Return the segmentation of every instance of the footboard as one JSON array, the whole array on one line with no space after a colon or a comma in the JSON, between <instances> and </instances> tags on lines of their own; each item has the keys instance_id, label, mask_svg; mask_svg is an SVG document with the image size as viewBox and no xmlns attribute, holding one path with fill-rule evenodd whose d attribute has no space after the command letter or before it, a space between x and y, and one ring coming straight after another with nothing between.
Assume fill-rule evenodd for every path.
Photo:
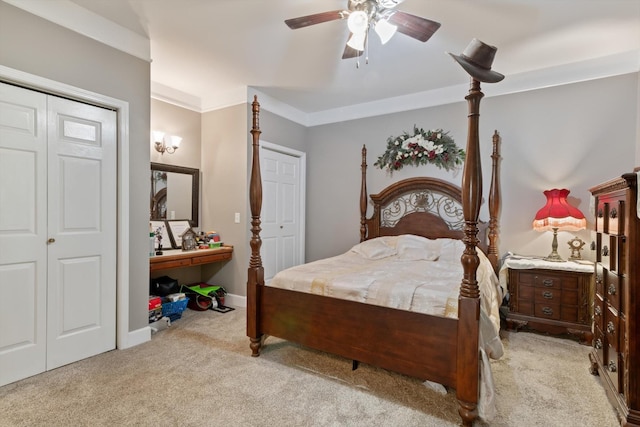
<instances>
[{"instance_id":1,"label":"footboard","mask_svg":"<svg viewBox=\"0 0 640 427\"><path fill-rule=\"evenodd\" d=\"M456 365L457 319L434 316L339 299L265 286L256 286L259 317L256 321L259 333L274 336L312 348L421 379L434 381L450 387L456 388Z\"/></svg>"}]
</instances>

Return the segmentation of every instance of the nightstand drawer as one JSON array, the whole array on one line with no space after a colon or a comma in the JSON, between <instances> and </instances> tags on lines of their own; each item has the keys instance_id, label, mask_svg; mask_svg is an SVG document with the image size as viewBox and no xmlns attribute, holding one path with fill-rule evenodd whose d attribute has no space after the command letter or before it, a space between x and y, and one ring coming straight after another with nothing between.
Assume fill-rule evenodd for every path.
<instances>
[{"instance_id":1,"label":"nightstand drawer","mask_svg":"<svg viewBox=\"0 0 640 427\"><path fill-rule=\"evenodd\" d=\"M543 318L555 320L561 320L561 313L560 304L535 304L535 316L539 318Z\"/></svg>"},{"instance_id":2,"label":"nightstand drawer","mask_svg":"<svg viewBox=\"0 0 640 427\"><path fill-rule=\"evenodd\" d=\"M535 303L558 303L564 305L578 305L578 294L577 290L562 290L543 288L534 288L534 292L535 294L534 299Z\"/></svg>"},{"instance_id":3,"label":"nightstand drawer","mask_svg":"<svg viewBox=\"0 0 640 427\"><path fill-rule=\"evenodd\" d=\"M521 284L527 284L542 288L553 289L576 289L578 286L578 278L574 275L569 275L555 274L550 272L537 270L524 270L518 272L518 282Z\"/></svg>"}]
</instances>

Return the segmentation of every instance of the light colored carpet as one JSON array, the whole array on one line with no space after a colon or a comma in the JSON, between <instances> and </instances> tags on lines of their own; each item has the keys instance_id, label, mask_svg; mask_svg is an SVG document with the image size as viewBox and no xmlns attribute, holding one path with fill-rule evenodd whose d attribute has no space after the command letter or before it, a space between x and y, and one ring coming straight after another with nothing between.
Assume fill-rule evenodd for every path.
<instances>
[{"instance_id":1,"label":"light colored carpet","mask_svg":"<svg viewBox=\"0 0 640 427\"><path fill-rule=\"evenodd\" d=\"M14 383L0 388L0 426L278 426L427 426L454 426L460 424L454 390L442 395L427 388L418 380L364 365L352 372L351 361L314 351L274 338L268 338L261 357L250 358L249 340L245 335L245 309L226 313L186 311L170 328L155 334L150 342L125 350L116 350ZM497 390L497 415L490 426L588 426L618 426L614 411L607 400L599 378L589 374L588 347L570 341L521 332L502 334L506 352L502 359L491 362Z\"/></svg>"}]
</instances>

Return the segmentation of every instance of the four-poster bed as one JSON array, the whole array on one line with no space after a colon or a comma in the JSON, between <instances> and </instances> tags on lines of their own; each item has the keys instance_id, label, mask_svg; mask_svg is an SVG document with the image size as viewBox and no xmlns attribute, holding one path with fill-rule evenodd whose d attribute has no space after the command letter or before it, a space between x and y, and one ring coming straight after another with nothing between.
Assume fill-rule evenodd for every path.
<instances>
[{"instance_id":1,"label":"four-poster bed","mask_svg":"<svg viewBox=\"0 0 640 427\"><path fill-rule=\"evenodd\" d=\"M247 331L253 356L259 356L264 337L271 335L319 350L414 377L439 383L455 389L460 408L459 412L465 426L477 419L480 384L480 331L481 308L480 293L476 273L481 260L476 250L478 246L485 252L495 272L498 267L497 237L500 206L498 133L493 136L492 175L489 202L490 220L488 224L480 224L482 240L478 240L479 213L482 197L482 178L478 131L478 106L482 96L479 81L472 79L469 95L469 128L462 188L442 181L426 178L417 178L401 181L372 196L374 210L372 218L367 218L366 161L363 148L362 177L360 202L361 216L360 232L362 241L384 236L413 234L431 239L443 238L461 239L465 247L460 259L463 272L459 292L456 318L426 314L269 286L265 286L264 271L260 254L261 241L260 236L262 193L259 157L259 103L255 97L252 106L253 115L252 136L253 155L250 188L250 204L252 215L251 253L247 286ZM462 216L456 229L433 213L413 212L404 216L391 227L383 221L381 209L406 191L424 195L424 191L438 191L459 202Z\"/></svg>"}]
</instances>

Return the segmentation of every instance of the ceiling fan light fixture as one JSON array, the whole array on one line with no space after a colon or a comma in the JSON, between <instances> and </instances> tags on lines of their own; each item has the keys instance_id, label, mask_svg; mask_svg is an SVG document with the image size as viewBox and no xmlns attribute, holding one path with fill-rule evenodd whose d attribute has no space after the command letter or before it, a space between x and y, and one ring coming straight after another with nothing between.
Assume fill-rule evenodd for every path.
<instances>
[{"instance_id":1,"label":"ceiling fan light fixture","mask_svg":"<svg viewBox=\"0 0 640 427\"><path fill-rule=\"evenodd\" d=\"M404 1L405 0L379 0L377 4L383 8L388 8L386 9L393 8Z\"/></svg>"},{"instance_id":2,"label":"ceiling fan light fixture","mask_svg":"<svg viewBox=\"0 0 640 427\"><path fill-rule=\"evenodd\" d=\"M350 31L354 34L362 34L366 33L369 24L369 20L368 16L366 12L359 10L361 11L354 11L350 13L347 22L348 27Z\"/></svg>"},{"instance_id":3,"label":"ceiling fan light fixture","mask_svg":"<svg viewBox=\"0 0 640 427\"><path fill-rule=\"evenodd\" d=\"M381 19L377 21L377 22L374 28L375 31L378 35L383 45L387 43L393 36L397 30L397 26L390 24L386 19Z\"/></svg>"},{"instance_id":4,"label":"ceiling fan light fixture","mask_svg":"<svg viewBox=\"0 0 640 427\"><path fill-rule=\"evenodd\" d=\"M366 38L366 32L361 32L363 33L353 33L349 39L347 43L347 45L353 49L360 51L364 51L364 47Z\"/></svg>"}]
</instances>

